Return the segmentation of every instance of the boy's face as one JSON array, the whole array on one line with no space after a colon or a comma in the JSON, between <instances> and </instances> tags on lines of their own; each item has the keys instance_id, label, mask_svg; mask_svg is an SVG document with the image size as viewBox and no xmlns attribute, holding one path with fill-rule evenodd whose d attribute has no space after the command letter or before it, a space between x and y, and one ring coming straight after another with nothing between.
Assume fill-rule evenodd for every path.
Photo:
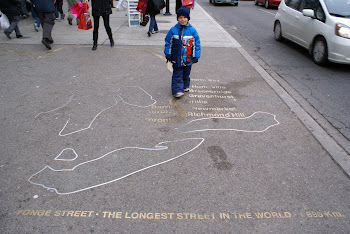
<instances>
[{"instance_id":1,"label":"boy's face","mask_svg":"<svg viewBox=\"0 0 350 234\"><path fill-rule=\"evenodd\" d=\"M187 25L188 21L188 20L189 19L184 16L179 16L178 19L179 24L183 25Z\"/></svg>"}]
</instances>

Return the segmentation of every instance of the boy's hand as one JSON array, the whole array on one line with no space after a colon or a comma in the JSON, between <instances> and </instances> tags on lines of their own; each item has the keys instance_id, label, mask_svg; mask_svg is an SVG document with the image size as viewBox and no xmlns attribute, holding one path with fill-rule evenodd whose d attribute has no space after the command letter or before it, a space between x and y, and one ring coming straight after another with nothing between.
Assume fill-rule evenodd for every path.
<instances>
[{"instance_id":1,"label":"boy's hand","mask_svg":"<svg viewBox=\"0 0 350 234\"><path fill-rule=\"evenodd\" d=\"M170 55L166 55L166 61L167 59L166 63L169 62L173 63L172 62L171 57Z\"/></svg>"},{"instance_id":2,"label":"boy's hand","mask_svg":"<svg viewBox=\"0 0 350 234\"><path fill-rule=\"evenodd\" d=\"M192 63L197 63L198 62L198 58L194 57L192 59Z\"/></svg>"}]
</instances>

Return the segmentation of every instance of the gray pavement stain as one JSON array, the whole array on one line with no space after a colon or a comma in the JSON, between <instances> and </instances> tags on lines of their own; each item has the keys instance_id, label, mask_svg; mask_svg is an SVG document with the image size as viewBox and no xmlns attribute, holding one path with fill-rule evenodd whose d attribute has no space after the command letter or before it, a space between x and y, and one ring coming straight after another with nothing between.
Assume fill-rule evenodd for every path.
<instances>
[{"instance_id":1,"label":"gray pavement stain","mask_svg":"<svg viewBox=\"0 0 350 234\"><path fill-rule=\"evenodd\" d=\"M208 153L209 151L210 156L214 163L214 167L218 169L219 170L231 170L233 166L228 160L227 162L227 156L225 151L219 146L209 146L207 149Z\"/></svg>"}]
</instances>

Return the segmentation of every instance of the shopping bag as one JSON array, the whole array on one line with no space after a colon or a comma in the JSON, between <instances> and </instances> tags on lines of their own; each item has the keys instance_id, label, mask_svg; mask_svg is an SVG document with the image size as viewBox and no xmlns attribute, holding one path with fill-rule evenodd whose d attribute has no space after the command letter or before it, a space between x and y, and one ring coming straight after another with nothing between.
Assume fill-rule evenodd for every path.
<instances>
[{"instance_id":1,"label":"shopping bag","mask_svg":"<svg viewBox=\"0 0 350 234\"><path fill-rule=\"evenodd\" d=\"M194 8L194 0L181 0L182 2L182 6L185 6L190 9L193 8Z\"/></svg>"},{"instance_id":2,"label":"shopping bag","mask_svg":"<svg viewBox=\"0 0 350 234\"><path fill-rule=\"evenodd\" d=\"M82 10L80 11L79 20L78 29L88 30L92 28L92 22L90 14L88 11L88 7L87 3L83 3Z\"/></svg>"},{"instance_id":3,"label":"shopping bag","mask_svg":"<svg viewBox=\"0 0 350 234\"><path fill-rule=\"evenodd\" d=\"M84 4L85 3L79 2L77 3L70 8L70 9L72 13L75 18L79 19L81 13L84 12L85 9Z\"/></svg>"},{"instance_id":4,"label":"shopping bag","mask_svg":"<svg viewBox=\"0 0 350 234\"><path fill-rule=\"evenodd\" d=\"M10 23L6 15L4 14L0 11L0 29L7 29L10 25Z\"/></svg>"},{"instance_id":5,"label":"shopping bag","mask_svg":"<svg viewBox=\"0 0 350 234\"><path fill-rule=\"evenodd\" d=\"M148 2L148 0L139 0L136 10L143 14L145 13L147 8Z\"/></svg>"},{"instance_id":6,"label":"shopping bag","mask_svg":"<svg viewBox=\"0 0 350 234\"><path fill-rule=\"evenodd\" d=\"M78 29L88 30L92 28L92 23L91 18L89 12L85 12L87 13L81 13L80 16L79 20Z\"/></svg>"}]
</instances>

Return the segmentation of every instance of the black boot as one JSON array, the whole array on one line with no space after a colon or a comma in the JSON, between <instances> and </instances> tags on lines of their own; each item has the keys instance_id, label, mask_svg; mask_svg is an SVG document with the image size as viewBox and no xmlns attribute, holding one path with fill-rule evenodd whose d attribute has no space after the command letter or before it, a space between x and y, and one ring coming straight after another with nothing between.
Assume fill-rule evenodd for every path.
<instances>
[{"instance_id":1,"label":"black boot","mask_svg":"<svg viewBox=\"0 0 350 234\"><path fill-rule=\"evenodd\" d=\"M93 45L92 50L96 50L97 48L97 41L93 41Z\"/></svg>"},{"instance_id":2,"label":"black boot","mask_svg":"<svg viewBox=\"0 0 350 234\"><path fill-rule=\"evenodd\" d=\"M107 32L110 42L111 47L113 47L114 46L114 42L112 34L112 31L107 31Z\"/></svg>"},{"instance_id":3,"label":"black boot","mask_svg":"<svg viewBox=\"0 0 350 234\"><path fill-rule=\"evenodd\" d=\"M93 45L92 50L96 50L97 49L98 37L98 31L93 31Z\"/></svg>"}]
</instances>

